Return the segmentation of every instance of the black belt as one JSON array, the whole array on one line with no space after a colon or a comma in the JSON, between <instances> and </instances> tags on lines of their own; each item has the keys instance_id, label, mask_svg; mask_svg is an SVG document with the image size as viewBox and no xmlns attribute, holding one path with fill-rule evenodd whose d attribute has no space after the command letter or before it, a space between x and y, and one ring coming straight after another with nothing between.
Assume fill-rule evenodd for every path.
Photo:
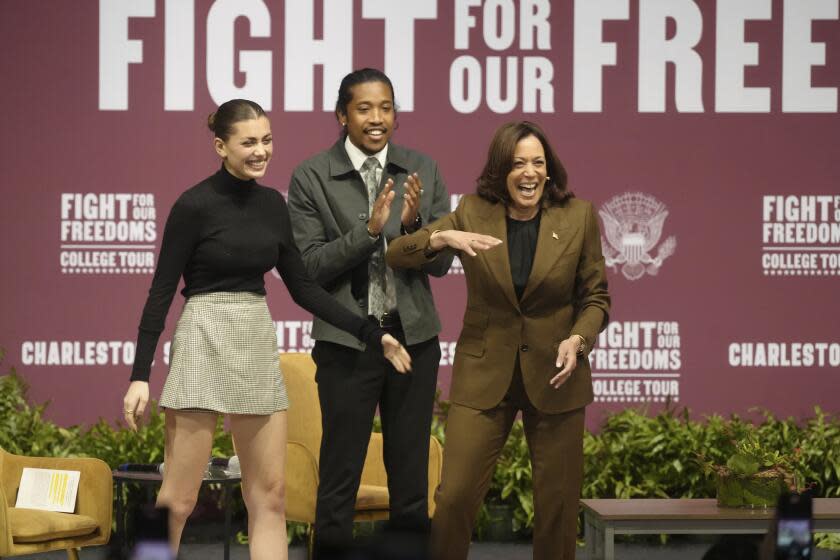
<instances>
[{"instance_id":1,"label":"black belt","mask_svg":"<svg viewBox=\"0 0 840 560\"><path fill-rule=\"evenodd\" d=\"M402 330L402 327L399 314L397 311L384 313L380 319L370 314L367 319L376 324L381 328L385 330Z\"/></svg>"}]
</instances>

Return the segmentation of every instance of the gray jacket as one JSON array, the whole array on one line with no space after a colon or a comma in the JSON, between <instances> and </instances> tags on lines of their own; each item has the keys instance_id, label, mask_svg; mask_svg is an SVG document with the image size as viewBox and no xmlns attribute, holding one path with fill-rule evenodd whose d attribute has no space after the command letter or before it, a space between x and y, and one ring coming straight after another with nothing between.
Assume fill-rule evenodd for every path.
<instances>
[{"instance_id":1,"label":"gray jacket","mask_svg":"<svg viewBox=\"0 0 840 560\"><path fill-rule=\"evenodd\" d=\"M367 262L379 242L371 239L367 232L368 212L368 196L362 177L353 167L342 138L329 149L301 163L293 173L289 190L288 203L295 240L310 275L336 297L343 305L362 316L367 316ZM382 174L380 190L388 178L393 178L395 195L389 218L383 231L386 241L402 235L400 218L403 201L404 183L409 173L417 172L423 184L423 192L419 211L423 224L429 224L450 212L450 200L434 159L389 142L386 166ZM452 254L442 253L438 258L423 266L421 270L394 269L397 304L407 343L414 344L430 339L440 332L441 326L434 304L427 275L444 276L452 263ZM351 335L315 317L312 338L359 349L365 346Z\"/></svg>"}]
</instances>

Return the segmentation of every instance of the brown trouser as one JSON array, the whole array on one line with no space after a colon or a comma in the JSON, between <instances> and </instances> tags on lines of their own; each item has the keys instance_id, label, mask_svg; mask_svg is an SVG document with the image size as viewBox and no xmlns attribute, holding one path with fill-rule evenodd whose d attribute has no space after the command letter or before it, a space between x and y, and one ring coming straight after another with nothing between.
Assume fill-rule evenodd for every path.
<instances>
[{"instance_id":1,"label":"brown trouser","mask_svg":"<svg viewBox=\"0 0 840 560\"><path fill-rule=\"evenodd\" d=\"M517 366L511 386L500 404L488 410L479 410L453 404L448 415L441 482L436 493L436 512L432 524L433 560L466 560L476 516L489 486L495 464L504 445L518 411L522 411L525 432L533 469L535 515L533 537L535 560L574 560L575 554L578 507L583 471L583 449L584 408L557 414L540 413L530 402L523 386L521 373Z\"/></svg>"}]
</instances>

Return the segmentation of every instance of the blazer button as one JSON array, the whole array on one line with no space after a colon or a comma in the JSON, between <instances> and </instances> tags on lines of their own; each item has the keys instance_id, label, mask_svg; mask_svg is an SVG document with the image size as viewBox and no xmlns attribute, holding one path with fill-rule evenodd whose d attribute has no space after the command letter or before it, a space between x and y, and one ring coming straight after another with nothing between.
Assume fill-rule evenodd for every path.
<instances>
[{"instance_id":1,"label":"blazer button","mask_svg":"<svg viewBox=\"0 0 840 560\"><path fill-rule=\"evenodd\" d=\"M364 220L367 219L367 214L365 213L359 213L358 215L358 219L360 220Z\"/></svg>"},{"instance_id":2,"label":"blazer button","mask_svg":"<svg viewBox=\"0 0 840 560\"><path fill-rule=\"evenodd\" d=\"M522 344L520 347L520 351L523 352L528 352L529 348L530 347L526 344Z\"/></svg>"}]
</instances>

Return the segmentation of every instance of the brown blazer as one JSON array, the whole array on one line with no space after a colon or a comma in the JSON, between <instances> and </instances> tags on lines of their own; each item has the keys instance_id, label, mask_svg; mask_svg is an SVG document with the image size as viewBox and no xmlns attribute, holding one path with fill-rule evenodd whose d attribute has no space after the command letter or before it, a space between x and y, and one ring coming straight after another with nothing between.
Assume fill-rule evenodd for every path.
<instances>
[{"instance_id":1,"label":"brown blazer","mask_svg":"<svg viewBox=\"0 0 840 560\"><path fill-rule=\"evenodd\" d=\"M559 371L555 365L559 343L572 334L583 335L590 350L598 334L607 324L610 302L597 220L591 203L572 198L563 207L548 207L543 210L533 266L521 301L516 300L507 249L506 210L503 204L494 204L475 195L465 195L455 211L410 235L390 241L386 257L390 267L418 268L429 261L424 252L433 231L454 229L492 235L504 241L501 245L472 257L460 254L467 282L467 305L455 355L450 396L453 403L484 410L497 406L509 389L518 353L526 391L535 408L546 413L559 413L585 406L593 400L590 365L587 358L581 357L570 377L559 389L552 388L548 381Z\"/></svg>"}]
</instances>

